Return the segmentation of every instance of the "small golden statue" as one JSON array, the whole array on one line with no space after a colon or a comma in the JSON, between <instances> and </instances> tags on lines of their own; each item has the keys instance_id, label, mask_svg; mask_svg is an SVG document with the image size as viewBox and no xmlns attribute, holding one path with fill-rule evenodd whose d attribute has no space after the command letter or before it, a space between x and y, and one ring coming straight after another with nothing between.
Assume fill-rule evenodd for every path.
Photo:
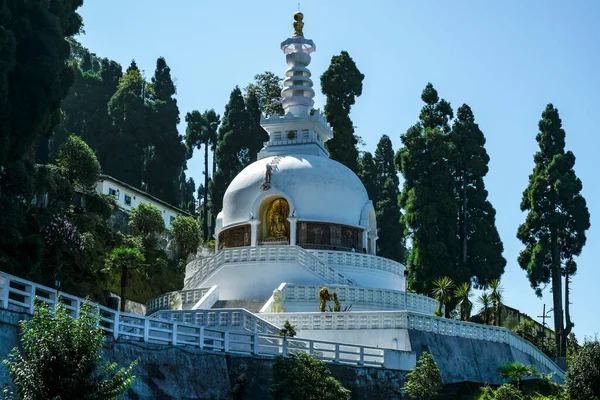
<instances>
[{"instance_id":1,"label":"small golden statue","mask_svg":"<svg viewBox=\"0 0 600 400\"><path fill-rule=\"evenodd\" d=\"M267 240L288 240L287 233L287 229L285 224L285 220L289 214L289 205L285 199L280 198L272 202L267 212L268 232Z\"/></svg>"},{"instance_id":2,"label":"small golden statue","mask_svg":"<svg viewBox=\"0 0 600 400\"><path fill-rule=\"evenodd\" d=\"M303 14L299 11L293 15L295 22L293 23L294 31L294 37L297 36L303 36L303 29L304 25L303 20Z\"/></svg>"}]
</instances>

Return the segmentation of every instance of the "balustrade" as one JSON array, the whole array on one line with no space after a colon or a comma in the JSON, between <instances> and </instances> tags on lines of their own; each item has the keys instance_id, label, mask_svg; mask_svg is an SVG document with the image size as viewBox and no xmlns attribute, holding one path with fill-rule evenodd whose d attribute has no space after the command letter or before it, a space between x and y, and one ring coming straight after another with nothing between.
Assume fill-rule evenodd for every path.
<instances>
[{"instance_id":1,"label":"balustrade","mask_svg":"<svg viewBox=\"0 0 600 400\"><path fill-rule=\"evenodd\" d=\"M386 362L386 354L401 353L395 350L325 341L297 338L284 338L279 335L276 327L244 310L227 310L226 312L212 313L207 310L195 310L189 313L185 311L158 311L163 315L167 315L166 319L123 313L92 303L97 308L100 317L99 324L105 332L116 338L135 340L142 340L149 343L176 345L189 345L211 351L270 356L286 355L292 352L304 352L326 361L356 365L363 365L399 369L400 365ZM83 299L0 272L0 308L8 309L13 308L33 314L35 300L55 305L59 295L73 318L77 318ZM239 331L213 329L204 325L222 326L226 324L242 327ZM200 319L199 315L206 316L206 324ZM391 356L390 362L397 357ZM196 324L197 320L203 323Z\"/></svg>"},{"instance_id":2,"label":"balustrade","mask_svg":"<svg viewBox=\"0 0 600 400\"><path fill-rule=\"evenodd\" d=\"M322 278L329 284L339 284L356 286L355 282L345 277L341 274L314 255L298 246L259 246L257 247L246 247L222 249L218 253L211 257L195 260L189 263L186 268L186 273L185 288L192 289L199 287L206 279L220 268L227 263L272 261L283 262L295 262Z\"/></svg>"},{"instance_id":3,"label":"balustrade","mask_svg":"<svg viewBox=\"0 0 600 400\"><path fill-rule=\"evenodd\" d=\"M171 302L176 295L180 296L183 309L190 308L200 300L211 288L197 288L199 289L194 289L171 292L154 297L146 303L146 315L150 315L160 310L166 310L171 309Z\"/></svg>"}]
</instances>

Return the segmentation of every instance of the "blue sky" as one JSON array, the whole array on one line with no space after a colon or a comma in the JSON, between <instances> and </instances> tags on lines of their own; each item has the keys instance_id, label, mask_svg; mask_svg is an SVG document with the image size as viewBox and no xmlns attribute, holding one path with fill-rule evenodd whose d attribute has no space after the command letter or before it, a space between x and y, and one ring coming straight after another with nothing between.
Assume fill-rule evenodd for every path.
<instances>
[{"instance_id":1,"label":"blue sky","mask_svg":"<svg viewBox=\"0 0 600 400\"><path fill-rule=\"evenodd\" d=\"M583 191L592 217L592 226L587 235L587 244L578 260L579 270L572 283L572 318L579 338L600 333L600 323L595 306L600 299L598 260L600 256L600 225L596 223L600 210L600 192L597 160L600 144L596 119L599 111L600 31L600 1L559 2L554 0L458 1L331 1L303 0L300 6L305 16L305 36L314 40L317 46L311 66L317 93L316 107L322 108L325 100L320 93L319 78L333 56L347 50L365 76L363 91L350 116L367 145L360 150L373 151L381 135L390 135L396 149L400 146L400 135L416 121L421 106L420 93L429 81L456 109L463 103L469 104L487 139L486 148L492 160L486 182L490 200L497 210L497 225L505 247L506 271L502 279L505 290L505 303L535 317L541 314L544 302L551 309L551 293L547 287L542 300L536 297L516 260L522 245L516 238L517 227L525 218L518 207L533 166L533 155L537 149L537 123L546 104L551 103L558 108L567 136L567 148L577 156L576 171L585 186ZM292 15L297 9L298 1L278 0L264 1L118 0L86 1L81 10L86 32L79 40L91 51L119 62L126 68L133 58L149 78L153 74L157 57L165 56L178 88L177 97L182 119L187 111L214 108L220 115L234 86L246 87L255 74L268 70L282 76L287 66L278 44L292 34ZM197 152L189 164L188 175L203 183L201 152Z\"/></svg>"}]
</instances>

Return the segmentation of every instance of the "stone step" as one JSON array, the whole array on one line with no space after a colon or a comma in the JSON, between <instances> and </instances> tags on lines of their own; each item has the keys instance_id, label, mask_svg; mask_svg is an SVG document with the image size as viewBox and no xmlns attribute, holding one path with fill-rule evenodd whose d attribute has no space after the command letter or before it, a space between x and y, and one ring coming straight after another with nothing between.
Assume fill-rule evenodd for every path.
<instances>
[{"instance_id":1,"label":"stone step","mask_svg":"<svg viewBox=\"0 0 600 400\"><path fill-rule=\"evenodd\" d=\"M264 305L268 299L254 299L252 300L219 300L210 308L215 309L219 309L240 308L257 314Z\"/></svg>"}]
</instances>

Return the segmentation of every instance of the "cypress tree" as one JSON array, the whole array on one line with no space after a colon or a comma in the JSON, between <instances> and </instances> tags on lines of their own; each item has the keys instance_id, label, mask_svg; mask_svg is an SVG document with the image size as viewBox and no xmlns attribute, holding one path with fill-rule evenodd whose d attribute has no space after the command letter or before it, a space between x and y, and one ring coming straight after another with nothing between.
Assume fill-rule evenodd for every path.
<instances>
[{"instance_id":1,"label":"cypress tree","mask_svg":"<svg viewBox=\"0 0 600 400\"><path fill-rule=\"evenodd\" d=\"M418 123L411 127L400 137L404 147L396 154L396 163L405 178L403 189L400 196L400 205L404 210L403 220L412 236L412 248L408 257L409 280L412 288L423 294L429 294L433 286L433 282L437 277L448 276L458 284L469 281L470 273L464 268L456 268L458 241L456 218L458 211L455 196L455 184L450 163L452 152L446 135L450 132L449 120L454 116L449 102L439 98L436 89L429 83L422 93L421 97L425 104L421 111Z\"/></svg>"},{"instance_id":2,"label":"cypress tree","mask_svg":"<svg viewBox=\"0 0 600 400\"><path fill-rule=\"evenodd\" d=\"M453 125L449 138L453 151L452 161L456 186L456 196L458 208L458 232L460 243L460 255L458 261L460 268L469 270L476 286L486 286L492 279L499 279L503 272L507 261L502 257L503 247L495 223L495 210L488 200L483 178L487 174L489 157L485 149L485 138L476 121L469 105L463 104L457 111L457 118Z\"/></svg>"},{"instance_id":3,"label":"cypress tree","mask_svg":"<svg viewBox=\"0 0 600 400\"><path fill-rule=\"evenodd\" d=\"M370 200L372 200L373 204L376 205L379 198L379 193L380 189L378 179L378 175L377 168L374 161L372 154L369 152L365 152L359 161L359 171L358 175L364 185Z\"/></svg>"},{"instance_id":4,"label":"cypress tree","mask_svg":"<svg viewBox=\"0 0 600 400\"><path fill-rule=\"evenodd\" d=\"M69 56L69 46L66 38L74 35L80 31L82 19L75 11L83 4L83 0L72 0L58 3L46 2L0 1L0 167L6 167L7 163L20 162L27 157L40 136L49 137L61 118L60 103L66 96L74 80L73 71L66 62Z\"/></svg>"},{"instance_id":5,"label":"cypress tree","mask_svg":"<svg viewBox=\"0 0 600 400\"><path fill-rule=\"evenodd\" d=\"M394 153L391 141L387 135L383 135L380 140L376 148L374 162L377 172L376 183L378 187L382 188L376 203L376 209L378 232L377 251L378 255L398 261L403 262L405 257L404 244L404 227L401 221L401 212L398 204L399 188L399 180L396 167L394 161Z\"/></svg>"},{"instance_id":6,"label":"cypress tree","mask_svg":"<svg viewBox=\"0 0 600 400\"><path fill-rule=\"evenodd\" d=\"M160 57L157 61L155 73L148 91L150 102L150 113L152 120L148 146L152 149L148 153L148 158L146 162L143 180L148 193L172 204L185 208L183 197L186 183L184 170L186 166L186 149L178 132L177 125L180 121L177 100L173 97L176 93L176 89L171 77L170 70L164 58Z\"/></svg>"},{"instance_id":7,"label":"cypress tree","mask_svg":"<svg viewBox=\"0 0 600 400\"><path fill-rule=\"evenodd\" d=\"M362 94L362 83L365 77L358 69L353 60L346 51L342 51L340 55L332 57L331 64L321 77L321 89L327 100L325 107L325 115L333 129L334 137L326 143L332 159L342 163L356 173L358 172L358 152L357 145L358 141L354 133L354 127L349 115L356 98Z\"/></svg>"},{"instance_id":8,"label":"cypress tree","mask_svg":"<svg viewBox=\"0 0 600 400\"><path fill-rule=\"evenodd\" d=\"M209 186L211 200L212 213L214 217L221 211L223 199L226 189L234 178L243 168L249 161L249 152L245 144L245 136L249 130L250 122L250 118L240 89L236 86L231 93L229 102L225 108L223 122L219 130L218 141L216 156L217 169Z\"/></svg>"},{"instance_id":9,"label":"cypress tree","mask_svg":"<svg viewBox=\"0 0 600 400\"><path fill-rule=\"evenodd\" d=\"M119 80L118 88L108 104L109 114L116 129L110 144L113 150L112 154L105 159L104 172L136 187L142 187L142 173L144 169L144 161L147 157L149 143L147 122L149 118L149 113L145 101L145 90L146 84L136 64L133 60L124 76Z\"/></svg>"},{"instance_id":10,"label":"cypress tree","mask_svg":"<svg viewBox=\"0 0 600 400\"><path fill-rule=\"evenodd\" d=\"M535 166L529 178L529 183L523 194L521 210L527 212L526 221L518 227L517 237L526 245L518 258L519 265L526 271L531 285L541 297L541 287L551 282L552 290L557 353L558 357L566 357L566 348L567 338L573 326L569 311L569 279L576 271L576 263L573 258L580 254L586 241L586 231L590 226L590 216L585 200L581 194L583 184L574 172L575 156L571 151L565 151L565 135L558 111L552 104L548 104L538 125L539 129L536 139L539 145L539 150L534 157ZM562 276L565 276L565 300L564 304L566 324L563 320Z\"/></svg>"},{"instance_id":11,"label":"cypress tree","mask_svg":"<svg viewBox=\"0 0 600 400\"><path fill-rule=\"evenodd\" d=\"M254 76L255 83L252 83L246 87L246 101L249 102L250 95L254 95L257 99L259 104L259 108L267 117L275 114L283 116L284 112L281 102L282 78L269 71L264 71L266 72Z\"/></svg>"},{"instance_id":12,"label":"cypress tree","mask_svg":"<svg viewBox=\"0 0 600 400\"><path fill-rule=\"evenodd\" d=\"M258 96L253 91L247 94L246 104L249 120L249 129L246 141L246 145L249 153L249 163L256 161L258 152L262 149L264 142L268 141L269 137L267 132L260 126L261 113Z\"/></svg>"}]
</instances>

